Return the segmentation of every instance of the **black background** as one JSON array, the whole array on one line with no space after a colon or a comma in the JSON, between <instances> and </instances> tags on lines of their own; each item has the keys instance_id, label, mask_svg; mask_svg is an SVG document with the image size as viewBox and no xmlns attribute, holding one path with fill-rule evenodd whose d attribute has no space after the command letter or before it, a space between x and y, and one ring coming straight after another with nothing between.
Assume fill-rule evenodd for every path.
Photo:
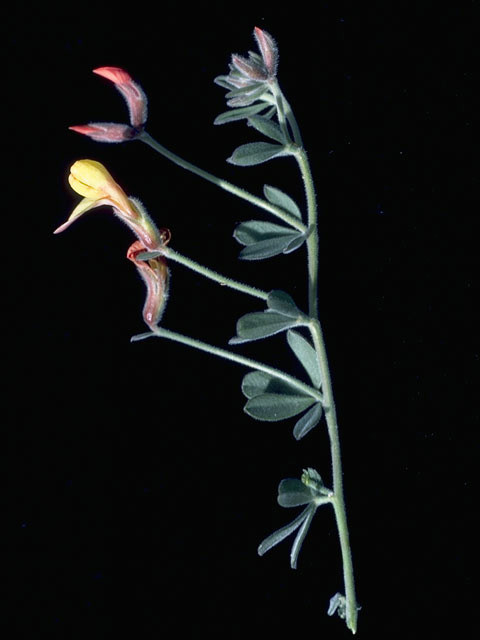
<instances>
[{"instance_id":1,"label":"black background","mask_svg":"<svg viewBox=\"0 0 480 640\"><path fill-rule=\"evenodd\" d=\"M276 486L282 477L298 477L303 467L314 466L329 481L329 450L323 427L296 444L291 433L294 421L268 424L253 421L243 413L242 368L168 341L128 342L131 335L142 332L143 285L125 255L132 236L107 210L92 212L59 237L50 232L67 218L78 198L67 185L68 167L80 157L102 161L128 194L139 197L159 225L171 228L173 248L228 275L266 289L284 288L302 307L306 289L304 252L253 264L240 262L232 231L236 223L262 213L178 168L138 142L104 146L67 130L68 125L99 121L127 121L124 103L111 84L90 72L97 66L125 67L150 96L148 131L168 148L207 169L260 194L264 182L283 188L301 201L303 190L292 160L281 159L253 168L236 168L224 162L237 145L259 138L241 122L214 128L213 119L225 109L224 91L211 80L227 70L230 53L252 50L255 24L275 35L280 47L279 80L299 120L315 177L320 210L320 304L340 422L347 505L360 605L359 632L364 638L430 635L462 622L473 628L474 467L477 457L478 318L474 318L478 246L473 190L479 185L471 142L473 123L471 97L479 75L472 58L476 2L457 3L446 10L426 1L414 3L315 3L318 15L303 1L288 9L265 4L208 3L204 9L166 2L158 6L67 5L61 9L11 9L3 24L4 160L8 170L3 199L4 241L4 423L9 459L6 560L13 568L7 579L9 637L114 637L121 630L136 638L210 635L224 638L254 632L276 636L349 637L341 621L326 617L329 598L342 587L340 556L332 513L320 510L302 551L296 573L289 568L287 541L260 559L255 552L260 539L295 516L276 505ZM225 346L240 314L264 308L256 300L219 287L174 264L165 327ZM303 375L280 335L236 350Z\"/></svg>"}]
</instances>

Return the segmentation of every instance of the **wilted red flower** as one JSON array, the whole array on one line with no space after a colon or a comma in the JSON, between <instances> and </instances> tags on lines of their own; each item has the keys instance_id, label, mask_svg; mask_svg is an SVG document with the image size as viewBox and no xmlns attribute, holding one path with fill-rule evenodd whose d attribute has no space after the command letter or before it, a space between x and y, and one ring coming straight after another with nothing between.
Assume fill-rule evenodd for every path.
<instances>
[{"instance_id":1,"label":"wilted red flower","mask_svg":"<svg viewBox=\"0 0 480 640\"><path fill-rule=\"evenodd\" d=\"M169 274L165 257L161 256L146 260L138 260L137 256L147 250L141 242L137 240L129 247L126 257L134 263L147 288L147 293L143 310L143 317L145 322L153 332L156 329L163 313L168 295ZM170 233L167 229L163 230L164 244L167 243L170 237Z\"/></svg>"}]
</instances>

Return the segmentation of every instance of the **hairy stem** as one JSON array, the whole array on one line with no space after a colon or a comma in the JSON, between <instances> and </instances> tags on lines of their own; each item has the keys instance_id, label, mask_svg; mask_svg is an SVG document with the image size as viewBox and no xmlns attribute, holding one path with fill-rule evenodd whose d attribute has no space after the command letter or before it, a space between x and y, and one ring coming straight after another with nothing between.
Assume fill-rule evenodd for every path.
<instances>
[{"instance_id":1,"label":"hairy stem","mask_svg":"<svg viewBox=\"0 0 480 640\"><path fill-rule=\"evenodd\" d=\"M324 410L330 443L332 466L333 490L334 495L332 501L334 509L341 549L346 599L346 623L351 632L356 633L358 609L356 599L352 557L350 545L343 486L343 478L340 443L336 412L329 367L321 326L318 320L313 320L310 325L312 338L319 361L322 381L322 388L324 395Z\"/></svg>"},{"instance_id":2,"label":"hairy stem","mask_svg":"<svg viewBox=\"0 0 480 640\"><path fill-rule=\"evenodd\" d=\"M252 369L262 371L284 381L290 385L296 388L303 393L309 395L317 401L323 402L323 395L317 390L294 377L282 371L260 362L209 344L182 334L165 329L162 327L157 327L156 332L141 334L132 337L131 341L136 341L151 337L157 337L169 339L234 362Z\"/></svg>"},{"instance_id":3,"label":"hairy stem","mask_svg":"<svg viewBox=\"0 0 480 640\"><path fill-rule=\"evenodd\" d=\"M307 246L308 274L309 286L308 290L309 302L309 316L318 320L318 243L317 208L315 191L309 163L304 149L300 147L295 154L300 170L304 184L307 203L309 233L306 244Z\"/></svg>"},{"instance_id":4,"label":"hairy stem","mask_svg":"<svg viewBox=\"0 0 480 640\"><path fill-rule=\"evenodd\" d=\"M137 138L145 143L174 163L240 198L245 200L256 206L265 210L279 218L302 233L306 232L307 228L299 219L273 204L252 194L245 190L204 170L189 162L167 149L153 138L147 132L143 132Z\"/></svg>"},{"instance_id":5,"label":"hairy stem","mask_svg":"<svg viewBox=\"0 0 480 640\"><path fill-rule=\"evenodd\" d=\"M277 104L282 104L282 110L288 105L287 118L294 134L297 148L294 152L303 180L307 204L309 235L307 241L309 315L311 320L309 326L320 367L324 397L324 409L330 444L332 467L333 491L334 495L332 499L341 549L346 601L346 625L352 632L356 634L358 610L355 591L352 557L348 529L344 494L340 442L332 384L323 334L318 316L318 264L319 260L318 245L318 217L316 197L312 175L306 152L301 143L301 136L293 112L285 99L278 97ZM281 92L277 84L277 92Z\"/></svg>"},{"instance_id":6,"label":"hairy stem","mask_svg":"<svg viewBox=\"0 0 480 640\"><path fill-rule=\"evenodd\" d=\"M193 260L175 251L169 247L164 249L161 253L169 260L175 261L200 274L207 278L217 282L221 285L234 289L246 294L266 301L268 297L268 293L256 288L234 280L200 264Z\"/></svg>"},{"instance_id":7,"label":"hairy stem","mask_svg":"<svg viewBox=\"0 0 480 640\"><path fill-rule=\"evenodd\" d=\"M291 143L291 138L290 133L287 126L287 121L285 115L284 102L285 100L282 92L276 80L274 80L270 83L270 87L275 100L279 125L287 141Z\"/></svg>"}]
</instances>

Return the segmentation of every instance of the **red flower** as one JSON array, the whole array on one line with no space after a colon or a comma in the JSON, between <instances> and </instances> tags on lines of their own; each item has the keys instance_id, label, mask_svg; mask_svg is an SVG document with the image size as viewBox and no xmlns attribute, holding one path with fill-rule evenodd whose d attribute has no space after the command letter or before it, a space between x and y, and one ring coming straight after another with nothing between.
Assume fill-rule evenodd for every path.
<instances>
[{"instance_id":1,"label":"red flower","mask_svg":"<svg viewBox=\"0 0 480 640\"><path fill-rule=\"evenodd\" d=\"M148 260L137 260L138 254L145 252L146 248L141 242L137 240L129 248L126 257L134 263L147 288L147 294L143 310L143 317L145 322L154 333L161 319L168 295L168 289L169 275L166 260L162 255ZM167 244L170 238L170 232L165 229L161 231L164 238L164 244Z\"/></svg>"},{"instance_id":2,"label":"red flower","mask_svg":"<svg viewBox=\"0 0 480 640\"><path fill-rule=\"evenodd\" d=\"M70 129L77 132L88 136L97 141L108 142L121 142L134 139L143 131L145 123L147 119L147 99L145 94L139 85L135 83L129 74L124 70L117 67L103 67L92 70L93 72L113 82L126 101L128 107L131 126L125 124L113 123L91 123L87 125L71 126Z\"/></svg>"}]
</instances>

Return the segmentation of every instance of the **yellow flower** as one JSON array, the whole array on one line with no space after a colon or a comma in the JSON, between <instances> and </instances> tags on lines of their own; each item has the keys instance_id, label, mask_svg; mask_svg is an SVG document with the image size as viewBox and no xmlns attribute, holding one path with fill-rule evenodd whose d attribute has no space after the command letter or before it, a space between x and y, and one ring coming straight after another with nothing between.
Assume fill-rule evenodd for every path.
<instances>
[{"instance_id":1,"label":"yellow flower","mask_svg":"<svg viewBox=\"0 0 480 640\"><path fill-rule=\"evenodd\" d=\"M127 224L148 250L158 249L163 243L161 236L151 219L138 201L129 198L102 164L93 160L86 159L75 162L70 169L69 183L73 190L83 197L82 201L77 205L66 222L55 230L55 234L61 233L83 214L92 209L104 205L110 205L113 209L114 213Z\"/></svg>"},{"instance_id":2,"label":"yellow flower","mask_svg":"<svg viewBox=\"0 0 480 640\"><path fill-rule=\"evenodd\" d=\"M130 213L134 219L139 215L133 210L127 196L108 171L101 163L93 160L79 160L73 164L70 170L69 183L73 190L84 197L90 200L99 200L105 198L109 199L117 204L119 209Z\"/></svg>"}]
</instances>

